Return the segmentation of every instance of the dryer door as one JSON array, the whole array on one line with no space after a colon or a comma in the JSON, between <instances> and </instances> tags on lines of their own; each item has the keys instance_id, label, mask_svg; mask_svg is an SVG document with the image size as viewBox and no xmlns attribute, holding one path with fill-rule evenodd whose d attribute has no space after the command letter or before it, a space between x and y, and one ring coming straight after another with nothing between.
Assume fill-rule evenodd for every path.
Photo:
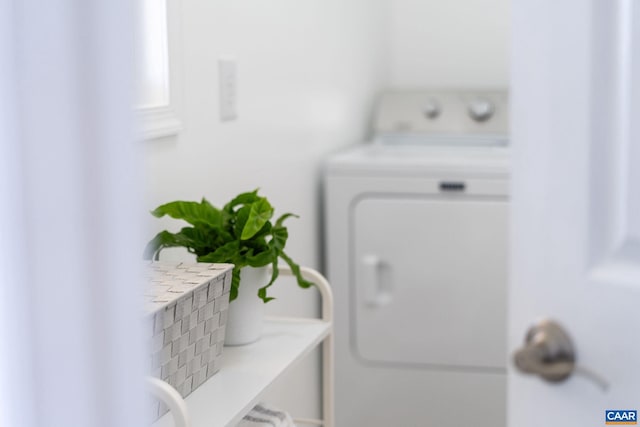
<instances>
[{"instance_id":1,"label":"dryer door","mask_svg":"<svg viewBox=\"0 0 640 427\"><path fill-rule=\"evenodd\" d=\"M355 328L352 339L357 356L366 361L393 364L423 365L429 367L505 368L506 362L506 286L507 202L505 198L473 196L408 196L378 194L365 197L352 205L351 263L354 276L351 302Z\"/></svg>"}]
</instances>

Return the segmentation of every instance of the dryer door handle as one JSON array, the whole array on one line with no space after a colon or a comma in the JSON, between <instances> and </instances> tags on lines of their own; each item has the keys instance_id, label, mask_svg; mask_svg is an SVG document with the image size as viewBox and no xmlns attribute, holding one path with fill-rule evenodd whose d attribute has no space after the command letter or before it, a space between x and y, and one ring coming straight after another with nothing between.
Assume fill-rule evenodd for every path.
<instances>
[{"instance_id":1,"label":"dryer door handle","mask_svg":"<svg viewBox=\"0 0 640 427\"><path fill-rule=\"evenodd\" d=\"M373 307L381 307L390 303L392 299L388 282L382 279L383 270L387 268L384 262L377 256L371 254L362 256L361 263L362 279L360 286L364 294L364 300L367 305Z\"/></svg>"}]
</instances>

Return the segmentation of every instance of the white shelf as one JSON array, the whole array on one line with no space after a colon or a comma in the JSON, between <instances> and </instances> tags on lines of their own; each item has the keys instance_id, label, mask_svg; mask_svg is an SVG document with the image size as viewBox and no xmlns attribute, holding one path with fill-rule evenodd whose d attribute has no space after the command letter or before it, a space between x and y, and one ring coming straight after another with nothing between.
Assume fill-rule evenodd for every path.
<instances>
[{"instance_id":1,"label":"white shelf","mask_svg":"<svg viewBox=\"0 0 640 427\"><path fill-rule=\"evenodd\" d=\"M327 337L331 330L330 322L314 319L274 318L266 319L262 339L250 345L224 348L222 356L222 363L220 371L194 391L185 399L192 422L192 427L221 427L234 426L256 404L267 387L293 364L307 354ZM153 427L174 427L172 416L168 413L154 423Z\"/></svg>"}]
</instances>

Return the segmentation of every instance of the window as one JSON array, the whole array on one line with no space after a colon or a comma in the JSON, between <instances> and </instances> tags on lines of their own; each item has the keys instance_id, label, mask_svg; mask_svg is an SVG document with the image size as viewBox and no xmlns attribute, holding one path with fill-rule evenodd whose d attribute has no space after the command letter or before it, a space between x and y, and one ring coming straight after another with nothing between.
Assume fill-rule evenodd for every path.
<instances>
[{"instance_id":1,"label":"window","mask_svg":"<svg viewBox=\"0 0 640 427\"><path fill-rule=\"evenodd\" d=\"M140 7L138 33L139 52L137 56L138 61L136 65L138 90L136 104L136 112L138 116L142 139L153 139L177 134L181 129L181 123L178 117L180 95L179 78L180 68L177 59L178 55L171 55L177 48L178 37L177 0L140 0Z\"/></svg>"},{"instance_id":2,"label":"window","mask_svg":"<svg viewBox=\"0 0 640 427\"><path fill-rule=\"evenodd\" d=\"M169 75L167 26L166 0L142 0L142 7L140 18L140 32L139 39L142 46L138 57L141 61L137 64L138 102L138 108L144 108L156 107L168 104L170 100L169 91L170 86Z\"/></svg>"}]
</instances>

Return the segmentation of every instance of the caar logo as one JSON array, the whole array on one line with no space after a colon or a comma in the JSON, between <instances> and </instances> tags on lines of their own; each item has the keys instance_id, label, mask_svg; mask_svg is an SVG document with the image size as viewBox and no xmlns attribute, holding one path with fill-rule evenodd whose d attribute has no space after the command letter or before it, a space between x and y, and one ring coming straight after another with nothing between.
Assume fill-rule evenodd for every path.
<instances>
[{"instance_id":1,"label":"caar logo","mask_svg":"<svg viewBox=\"0 0 640 427\"><path fill-rule=\"evenodd\" d=\"M637 425L637 410L605 410L605 423L608 425Z\"/></svg>"}]
</instances>

